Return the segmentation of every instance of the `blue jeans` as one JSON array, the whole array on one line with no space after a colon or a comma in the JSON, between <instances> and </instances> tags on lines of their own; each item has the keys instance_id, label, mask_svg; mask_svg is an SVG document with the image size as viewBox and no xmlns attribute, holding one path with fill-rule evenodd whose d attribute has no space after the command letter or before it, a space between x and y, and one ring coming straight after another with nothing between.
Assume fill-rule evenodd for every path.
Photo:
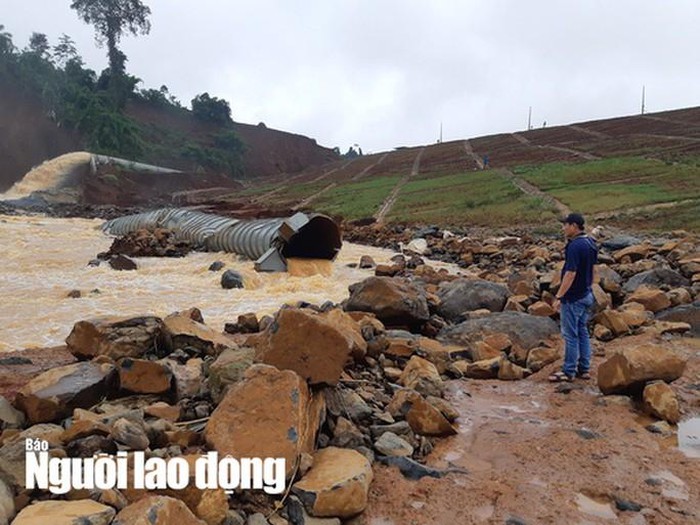
<instances>
[{"instance_id":1,"label":"blue jeans","mask_svg":"<svg viewBox=\"0 0 700 525\"><path fill-rule=\"evenodd\" d=\"M572 302L562 302L560 315L561 323L561 332L565 341L565 358L562 372L571 377L590 371L591 349L587 325L590 307L594 304L594 296L590 293L583 298Z\"/></svg>"}]
</instances>

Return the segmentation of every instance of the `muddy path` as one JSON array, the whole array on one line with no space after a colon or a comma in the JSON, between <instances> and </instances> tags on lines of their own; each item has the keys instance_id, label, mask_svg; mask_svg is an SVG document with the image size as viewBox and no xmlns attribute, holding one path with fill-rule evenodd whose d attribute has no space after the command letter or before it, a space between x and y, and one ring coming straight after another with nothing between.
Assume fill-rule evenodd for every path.
<instances>
[{"instance_id":1,"label":"muddy path","mask_svg":"<svg viewBox=\"0 0 700 525\"><path fill-rule=\"evenodd\" d=\"M426 463L436 467L463 467L470 475L450 474L440 479L424 478L416 482L405 480L396 468L376 466L368 510L355 522L371 525L466 524L607 524L692 524L700 521L700 458L692 458L678 450L675 438L665 438L644 428L653 421L630 406L628 398L601 396L594 383L576 382L569 393L562 393L545 379L559 365L551 365L527 380L518 382L457 380L450 382L448 398L461 413L458 435L439 442ZM685 374L676 387L687 417L700 415L700 339L678 338L664 343L691 357ZM637 345L655 338L650 334L621 339L609 344L607 352L624 345ZM641 511L621 511L618 507L626 502L641 505ZM594 367L604 360L600 349L594 360Z\"/></svg>"}]
</instances>

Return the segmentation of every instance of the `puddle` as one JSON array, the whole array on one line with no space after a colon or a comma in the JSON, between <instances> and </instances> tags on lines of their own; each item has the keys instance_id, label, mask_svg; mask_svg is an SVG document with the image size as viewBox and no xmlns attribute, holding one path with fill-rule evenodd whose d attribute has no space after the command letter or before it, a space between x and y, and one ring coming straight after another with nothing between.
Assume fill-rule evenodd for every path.
<instances>
[{"instance_id":1,"label":"puddle","mask_svg":"<svg viewBox=\"0 0 700 525\"><path fill-rule=\"evenodd\" d=\"M700 458L700 417L695 417L679 422L678 425L678 430L677 434L678 440L678 448L687 456L693 458Z\"/></svg>"},{"instance_id":2,"label":"puddle","mask_svg":"<svg viewBox=\"0 0 700 525\"><path fill-rule=\"evenodd\" d=\"M576 496L576 503L581 512L588 515L611 520L617 520L617 516L609 503L601 503L582 494L578 493Z\"/></svg>"}]
</instances>

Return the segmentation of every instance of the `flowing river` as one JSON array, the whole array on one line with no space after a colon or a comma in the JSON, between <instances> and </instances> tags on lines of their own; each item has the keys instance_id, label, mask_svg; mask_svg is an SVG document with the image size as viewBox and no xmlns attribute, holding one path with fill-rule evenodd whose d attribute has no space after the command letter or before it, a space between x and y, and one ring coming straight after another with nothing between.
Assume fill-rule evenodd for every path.
<instances>
[{"instance_id":1,"label":"flowing river","mask_svg":"<svg viewBox=\"0 0 700 525\"><path fill-rule=\"evenodd\" d=\"M259 315L274 313L283 304L302 300L317 304L330 300L338 303L349 296L348 285L373 275L373 271L347 267L348 263L358 263L361 255L371 255L377 263L387 262L395 253L389 250L345 243L329 274L304 277L281 273L256 273L252 262L234 254L193 252L182 258L137 258L137 271L115 271L105 263L96 268L86 264L99 253L107 250L113 240L99 229L102 220L52 218L41 216L0 216L0 352L29 348L62 345L76 321L102 315L132 316L147 314L162 316L191 307L201 308L206 324L218 330L227 322L235 322L239 313L254 312ZM244 276L245 289L224 290L220 284L221 272L208 271L209 264L217 260ZM79 289L82 297L70 298L67 293Z\"/></svg>"}]
</instances>

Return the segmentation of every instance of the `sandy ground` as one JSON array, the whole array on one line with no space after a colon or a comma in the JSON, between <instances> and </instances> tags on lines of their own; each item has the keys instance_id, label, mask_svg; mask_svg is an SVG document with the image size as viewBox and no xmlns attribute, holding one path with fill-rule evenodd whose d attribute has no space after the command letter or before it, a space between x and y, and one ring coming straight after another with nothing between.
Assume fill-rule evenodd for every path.
<instances>
[{"instance_id":1,"label":"sandy ground","mask_svg":"<svg viewBox=\"0 0 700 525\"><path fill-rule=\"evenodd\" d=\"M461 413L458 435L438 442L426 463L438 467L458 466L468 469L469 475L451 473L441 479L423 478L419 481L405 480L396 468L376 465L368 509L352 524L382 525L463 524L609 524L700 524L700 458L691 458L678 449L676 436L663 438L644 429L653 420L630 406L626 399L602 397L594 381L574 383L575 389L566 395L547 382L547 375L560 365L555 363L526 380L517 382L458 380L450 381L448 397ZM663 342L690 358L684 376L674 383L686 419L700 415L700 339L677 337ZM616 340L607 345L605 353L617 347L649 342L654 336L646 334ZM631 501L643 506L639 512L616 510L615 499ZM604 360L604 351L600 348L594 360L594 368Z\"/></svg>"}]
</instances>

